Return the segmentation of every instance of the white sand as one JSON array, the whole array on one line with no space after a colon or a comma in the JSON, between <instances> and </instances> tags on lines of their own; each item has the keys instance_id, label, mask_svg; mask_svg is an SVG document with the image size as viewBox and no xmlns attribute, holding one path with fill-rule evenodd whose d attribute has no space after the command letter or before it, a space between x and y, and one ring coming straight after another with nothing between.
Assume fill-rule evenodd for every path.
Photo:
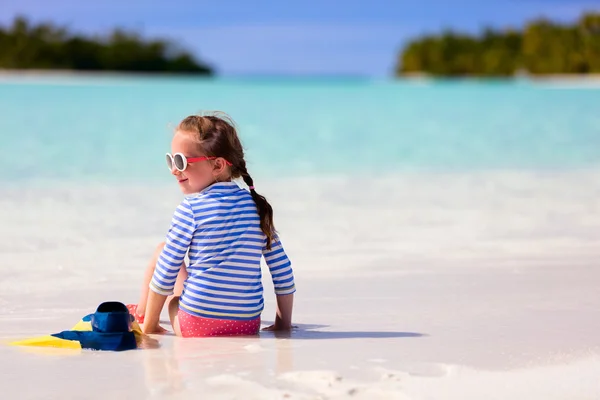
<instances>
[{"instance_id":1,"label":"white sand","mask_svg":"<svg viewBox=\"0 0 600 400\"><path fill-rule=\"evenodd\" d=\"M567 173L490 172L477 174L405 174L375 179L299 179L269 183L256 179L275 207L277 225L295 268L298 288L294 319L299 328L288 338L265 333L259 338L178 339L172 336L159 337L161 348L120 353L83 352L0 346L0 387L3 398L36 399L199 398L222 399L324 399L347 398L374 399L600 399L600 171L579 171ZM176 187L114 186L0 188L0 272L0 342L64 330L105 300L136 301L141 274L154 245L162 238L179 196ZM265 268L266 309L263 315L265 326L273 317L275 304L268 273Z\"/></svg>"}]
</instances>

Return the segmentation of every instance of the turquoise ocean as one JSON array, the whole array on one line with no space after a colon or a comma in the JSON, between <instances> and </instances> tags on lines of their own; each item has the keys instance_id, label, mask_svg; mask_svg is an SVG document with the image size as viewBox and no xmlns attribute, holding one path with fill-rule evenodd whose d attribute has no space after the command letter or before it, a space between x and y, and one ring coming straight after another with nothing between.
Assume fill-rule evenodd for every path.
<instances>
[{"instance_id":1,"label":"turquoise ocean","mask_svg":"<svg viewBox=\"0 0 600 400\"><path fill-rule=\"evenodd\" d=\"M360 175L370 176L401 171L465 171L499 169L557 170L595 167L600 164L600 87L535 83L527 81L378 81L358 79L214 79L126 77L35 77L5 77L0 80L0 148L4 149L0 162L0 181L18 183L52 181L153 182L169 180L164 160L174 126L186 115L215 110L227 112L237 124L246 152L250 172L262 178L295 176Z\"/></svg>"}]
</instances>

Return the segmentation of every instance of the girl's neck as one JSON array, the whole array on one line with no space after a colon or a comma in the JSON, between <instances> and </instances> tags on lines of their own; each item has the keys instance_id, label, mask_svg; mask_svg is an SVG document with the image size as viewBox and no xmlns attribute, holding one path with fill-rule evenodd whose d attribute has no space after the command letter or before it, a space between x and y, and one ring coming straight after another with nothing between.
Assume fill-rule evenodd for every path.
<instances>
[{"instance_id":1,"label":"girl's neck","mask_svg":"<svg viewBox=\"0 0 600 400\"><path fill-rule=\"evenodd\" d=\"M223 176L219 176L215 178L215 183L226 182L231 182L232 180L231 176L229 175L225 175Z\"/></svg>"}]
</instances>

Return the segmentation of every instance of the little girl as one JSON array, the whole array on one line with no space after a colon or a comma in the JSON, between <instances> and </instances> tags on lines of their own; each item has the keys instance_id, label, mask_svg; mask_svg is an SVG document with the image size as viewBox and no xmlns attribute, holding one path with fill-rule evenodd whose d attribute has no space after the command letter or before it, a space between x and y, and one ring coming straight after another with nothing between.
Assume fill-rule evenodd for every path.
<instances>
[{"instance_id":1,"label":"little girl","mask_svg":"<svg viewBox=\"0 0 600 400\"><path fill-rule=\"evenodd\" d=\"M260 262L263 255L270 272L277 299L277 310L275 322L268 330L290 330L295 284L291 264L275 231L272 208L265 198L257 193L252 179L246 168L243 149L233 124L228 118L214 116L189 116L179 123L172 140L172 154L167 154L167 164L185 196L174 213L165 243L159 246L147 270L139 304L127 306L130 311L143 326L144 333L161 333L165 330L159 326L159 316L167 298L170 320L176 335L186 337L238 335L256 335L259 331L264 304ZM240 188L232 179L241 177L248 186L250 191ZM190 265L183 263L187 253Z\"/></svg>"}]
</instances>

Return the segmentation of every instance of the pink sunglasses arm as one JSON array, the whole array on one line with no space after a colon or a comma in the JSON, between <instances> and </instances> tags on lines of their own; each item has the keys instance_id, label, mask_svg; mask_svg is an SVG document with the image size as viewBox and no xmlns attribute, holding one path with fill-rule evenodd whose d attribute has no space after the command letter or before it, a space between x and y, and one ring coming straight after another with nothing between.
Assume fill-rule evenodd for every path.
<instances>
[{"instance_id":1,"label":"pink sunglasses arm","mask_svg":"<svg viewBox=\"0 0 600 400\"><path fill-rule=\"evenodd\" d=\"M216 159L218 157L209 157L204 156L200 157L192 158L187 158L187 162L190 163ZM230 166L232 166L232 163L228 162L230 161L225 160L226 164Z\"/></svg>"}]
</instances>

